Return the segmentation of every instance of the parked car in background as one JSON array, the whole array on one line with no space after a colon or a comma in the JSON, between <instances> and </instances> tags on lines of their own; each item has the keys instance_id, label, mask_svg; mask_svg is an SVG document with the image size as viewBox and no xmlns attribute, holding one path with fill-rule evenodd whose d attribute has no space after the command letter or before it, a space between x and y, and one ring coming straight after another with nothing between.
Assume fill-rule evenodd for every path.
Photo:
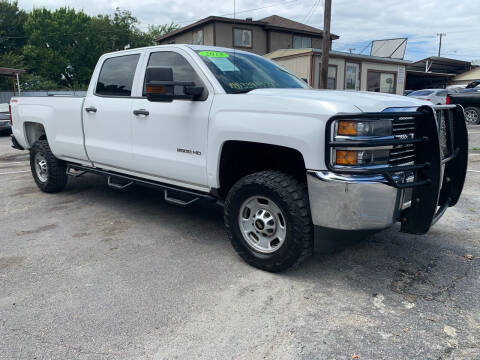
<instances>
[{"instance_id":1,"label":"parked car in background","mask_svg":"<svg viewBox=\"0 0 480 360\"><path fill-rule=\"evenodd\" d=\"M466 88L459 92L462 93L469 93L480 92L480 87L475 87L477 88Z\"/></svg>"},{"instance_id":2,"label":"parked car in background","mask_svg":"<svg viewBox=\"0 0 480 360\"><path fill-rule=\"evenodd\" d=\"M480 89L480 80L477 80L473 81L466 86L466 89L471 89L475 88Z\"/></svg>"},{"instance_id":3,"label":"parked car in background","mask_svg":"<svg viewBox=\"0 0 480 360\"><path fill-rule=\"evenodd\" d=\"M9 133L11 133L10 115L9 112L9 104L7 103L1 103L0 106L0 134Z\"/></svg>"},{"instance_id":4,"label":"parked car in background","mask_svg":"<svg viewBox=\"0 0 480 360\"><path fill-rule=\"evenodd\" d=\"M422 89L424 90L419 90L409 93L407 96L423 100L429 101L436 105L442 105L446 104L446 98L448 94L448 90L444 89Z\"/></svg>"},{"instance_id":5,"label":"parked car in background","mask_svg":"<svg viewBox=\"0 0 480 360\"><path fill-rule=\"evenodd\" d=\"M472 125L480 124L480 89L464 89L467 90L473 90L471 91L464 91L460 93L454 94L449 94L447 98L447 104L457 104L461 105L464 109L465 119L467 124Z\"/></svg>"}]
</instances>

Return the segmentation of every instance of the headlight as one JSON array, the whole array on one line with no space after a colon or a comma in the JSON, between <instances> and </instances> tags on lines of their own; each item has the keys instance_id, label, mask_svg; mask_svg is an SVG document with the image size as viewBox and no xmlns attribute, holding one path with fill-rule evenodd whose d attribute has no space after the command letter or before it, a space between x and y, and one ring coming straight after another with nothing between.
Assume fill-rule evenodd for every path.
<instances>
[{"instance_id":1,"label":"headlight","mask_svg":"<svg viewBox=\"0 0 480 360\"><path fill-rule=\"evenodd\" d=\"M366 120L338 120L335 125L333 137L337 142L348 141L368 141L369 138L388 137L392 137L392 123L391 119L371 119ZM343 166L365 166L388 165L389 155L389 149L365 149L359 148L349 145L349 147L339 147L333 150L333 164Z\"/></svg>"},{"instance_id":2,"label":"headlight","mask_svg":"<svg viewBox=\"0 0 480 360\"><path fill-rule=\"evenodd\" d=\"M392 124L391 120L385 120L377 119L379 120L364 121L339 120L337 123L337 128L336 135L343 136L375 136L379 137L390 136L392 135Z\"/></svg>"},{"instance_id":3,"label":"headlight","mask_svg":"<svg viewBox=\"0 0 480 360\"><path fill-rule=\"evenodd\" d=\"M365 166L384 165L388 164L389 154L389 149L361 150L342 150L338 149L335 153L335 164L345 166Z\"/></svg>"}]
</instances>

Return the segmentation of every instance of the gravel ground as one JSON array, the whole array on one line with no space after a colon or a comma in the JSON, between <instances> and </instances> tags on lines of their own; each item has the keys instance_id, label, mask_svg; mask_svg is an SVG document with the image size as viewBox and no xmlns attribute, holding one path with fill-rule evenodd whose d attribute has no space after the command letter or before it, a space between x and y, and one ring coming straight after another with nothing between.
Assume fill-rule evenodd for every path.
<instances>
[{"instance_id":1,"label":"gravel ground","mask_svg":"<svg viewBox=\"0 0 480 360\"><path fill-rule=\"evenodd\" d=\"M71 180L65 192L53 195L44 194L37 189L29 172L26 154L9 148L9 137L0 137L0 359L353 359L480 359L480 126L470 128L470 169L462 198L424 237L401 234L396 226L333 254L314 256L300 267L281 274L271 274L249 267L234 252L227 240L220 209L205 202L185 209L164 203L162 194L149 189L135 188L120 192L109 189L102 178L90 175Z\"/></svg>"}]
</instances>

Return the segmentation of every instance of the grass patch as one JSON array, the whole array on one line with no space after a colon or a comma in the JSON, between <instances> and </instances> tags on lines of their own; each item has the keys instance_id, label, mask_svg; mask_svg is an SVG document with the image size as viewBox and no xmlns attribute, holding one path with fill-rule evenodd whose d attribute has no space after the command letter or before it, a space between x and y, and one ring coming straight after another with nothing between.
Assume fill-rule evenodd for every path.
<instances>
[{"instance_id":1,"label":"grass patch","mask_svg":"<svg viewBox=\"0 0 480 360\"><path fill-rule=\"evenodd\" d=\"M480 147L474 147L471 149L475 151L480 150Z\"/></svg>"}]
</instances>

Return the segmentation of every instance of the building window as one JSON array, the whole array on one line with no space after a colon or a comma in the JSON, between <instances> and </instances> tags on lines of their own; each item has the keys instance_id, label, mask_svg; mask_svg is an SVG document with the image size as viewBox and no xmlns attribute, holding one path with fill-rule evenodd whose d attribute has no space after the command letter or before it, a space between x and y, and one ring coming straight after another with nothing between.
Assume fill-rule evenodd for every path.
<instances>
[{"instance_id":1,"label":"building window","mask_svg":"<svg viewBox=\"0 0 480 360\"><path fill-rule=\"evenodd\" d=\"M336 89L337 77L337 66L335 65L329 65L328 68L327 87L327 89Z\"/></svg>"},{"instance_id":2,"label":"building window","mask_svg":"<svg viewBox=\"0 0 480 360\"><path fill-rule=\"evenodd\" d=\"M252 30L246 29L233 28L233 43L234 47L239 47L252 48Z\"/></svg>"},{"instance_id":3,"label":"building window","mask_svg":"<svg viewBox=\"0 0 480 360\"><path fill-rule=\"evenodd\" d=\"M345 82L344 89L347 90L359 90L360 88L360 64L358 63L351 63L347 62L345 65Z\"/></svg>"},{"instance_id":4,"label":"building window","mask_svg":"<svg viewBox=\"0 0 480 360\"><path fill-rule=\"evenodd\" d=\"M377 92L388 93L394 94L396 92L395 81L396 76L395 73L390 73L371 70L368 70L367 75L367 91Z\"/></svg>"},{"instance_id":5,"label":"building window","mask_svg":"<svg viewBox=\"0 0 480 360\"><path fill-rule=\"evenodd\" d=\"M302 48L311 48L311 38L309 37L293 35L293 48L299 49Z\"/></svg>"},{"instance_id":6,"label":"building window","mask_svg":"<svg viewBox=\"0 0 480 360\"><path fill-rule=\"evenodd\" d=\"M201 30L194 31L192 34L192 44L197 45L202 45L204 44L203 35L203 29L199 29Z\"/></svg>"}]
</instances>

